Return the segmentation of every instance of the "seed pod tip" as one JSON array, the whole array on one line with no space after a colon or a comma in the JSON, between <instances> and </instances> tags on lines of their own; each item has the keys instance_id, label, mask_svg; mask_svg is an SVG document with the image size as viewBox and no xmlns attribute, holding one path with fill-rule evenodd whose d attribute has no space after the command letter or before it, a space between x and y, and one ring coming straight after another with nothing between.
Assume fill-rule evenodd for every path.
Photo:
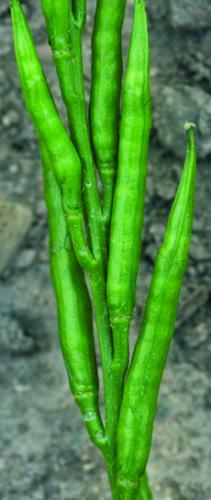
<instances>
[{"instance_id":1,"label":"seed pod tip","mask_svg":"<svg viewBox=\"0 0 211 500\"><path fill-rule=\"evenodd\" d=\"M187 122L189 121L185 122L184 127L185 131L187 131L187 132L192 129L193 130L197 129L196 128L196 127L195 123L191 122Z\"/></svg>"}]
</instances>

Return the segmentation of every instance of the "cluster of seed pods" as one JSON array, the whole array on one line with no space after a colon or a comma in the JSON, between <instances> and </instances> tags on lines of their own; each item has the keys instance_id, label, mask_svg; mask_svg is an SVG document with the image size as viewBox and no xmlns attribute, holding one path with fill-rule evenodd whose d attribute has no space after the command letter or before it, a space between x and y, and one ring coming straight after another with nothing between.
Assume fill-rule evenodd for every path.
<instances>
[{"instance_id":1,"label":"cluster of seed pods","mask_svg":"<svg viewBox=\"0 0 211 500\"><path fill-rule=\"evenodd\" d=\"M69 133L63 125L46 80L24 12L18 0L11 0L11 12L17 65L25 103L37 133L43 167L44 189L48 213L50 242L49 248L51 275L57 303L60 342L72 394L79 407L91 439L103 454L109 476L113 498L117 500L152 500L146 472L150 450L159 389L174 329L177 306L183 278L187 265L193 217L196 162L195 127L187 122L187 152L182 176L169 217L163 242L157 256L143 319L131 362L129 360L129 334L136 296L136 283L140 258L146 184L148 147L151 125L151 108L147 19L144 0L134 0L134 17L125 76L122 76L122 28L127 0L97 0L92 47L92 75L89 114L86 107L83 72L83 34L86 18L86 0L41 0L50 45L68 118ZM96 321L102 366L104 397L104 419L99 408L99 389L95 342L93 332L93 315ZM101 197L98 187L96 168L104 191Z\"/></svg>"}]
</instances>

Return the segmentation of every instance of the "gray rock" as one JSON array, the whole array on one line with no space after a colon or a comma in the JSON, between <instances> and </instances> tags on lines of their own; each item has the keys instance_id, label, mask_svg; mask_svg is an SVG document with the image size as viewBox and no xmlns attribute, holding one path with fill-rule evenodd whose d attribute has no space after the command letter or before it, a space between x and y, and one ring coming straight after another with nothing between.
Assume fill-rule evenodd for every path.
<instances>
[{"instance_id":1,"label":"gray rock","mask_svg":"<svg viewBox=\"0 0 211 500\"><path fill-rule=\"evenodd\" d=\"M9 9L7 0L3 0L1 1L0 10L0 16L1 18L5 16L8 12Z\"/></svg>"},{"instance_id":2,"label":"gray rock","mask_svg":"<svg viewBox=\"0 0 211 500\"><path fill-rule=\"evenodd\" d=\"M195 234L192 237L192 242L190 250L190 256L196 261L202 261L206 260L210 261L210 248L206 245L206 241L203 241L200 237Z\"/></svg>"},{"instance_id":3,"label":"gray rock","mask_svg":"<svg viewBox=\"0 0 211 500\"><path fill-rule=\"evenodd\" d=\"M19 323L14 319L6 315L0 315L0 348L1 352L7 352L15 354L20 354L27 353L32 351L34 342L32 338L24 335L23 331Z\"/></svg>"},{"instance_id":4,"label":"gray rock","mask_svg":"<svg viewBox=\"0 0 211 500\"><path fill-rule=\"evenodd\" d=\"M184 122L189 121L196 123L198 132L198 156L202 158L206 157L211 151L210 131L211 125L211 103L209 94L198 87L191 87L187 85L177 85L174 87L166 86L156 95L155 106L154 121L157 131L159 139L163 147L172 152L179 157L184 158L185 148L185 143Z\"/></svg>"},{"instance_id":5,"label":"gray rock","mask_svg":"<svg viewBox=\"0 0 211 500\"><path fill-rule=\"evenodd\" d=\"M175 0L169 0L172 26L175 28L183 28L197 31L202 28L210 28L211 22L211 7L210 0L200 0L200 2L191 0L177 0L175 3Z\"/></svg>"},{"instance_id":6,"label":"gray rock","mask_svg":"<svg viewBox=\"0 0 211 500\"><path fill-rule=\"evenodd\" d=\"M162 3L161 1L158 9L157 1L156 3L154 0L148 0L147 3L147 9L149 12L150 16L152 16L153 20L159 21L167 15L169 10L169 0L162 0Z\"/></svg>"},{"instance_id":7,"label":"gray rock","mask_svg":"<svg viewBox=\"0 0 211 500\"><path fill-rule=\"evenodd\" d=\"M0 246L1 250L0 269L0 273L1 275L9 265L11 261L15 256L29 229L32 221L32 213L29 207L22 205L5 201L0 201Z\"/></svg>"},{"instance_id":8,"label":"gray rock","mask_svg":"<svg viewBox=\"0 0 211 500\"><path fill-rule=\"evenodd\" d=\"M20 270L23 270L31 267L34 261L36 253L34 249L33 248L30 248L23 250L17 258L15 263L15 267Z\"/></svg>"},{"instance_id":9,"label":"gray rock","mask_svg":"<svg viewBox=\"0 0 211 500\"><path fill-rule=\"evenodd\" d=\"M204 322L202 322L197 325L195 329L194 335L190 336L189 335L188 342L187 342L189 347L193 348L195 347L199 347L199 346L207 341L209 333L208 329L208 325Z\"/></svg>"},{"instance_id":10,"label":"gray rock","mask_svg":"<svg viewBox=\"0 0 211 500\"><path fill-rule=\"evenodd\" d=\"M207 302L209 297L209 290L207 286L201 285L196 288L193 292L189 292L184 301L185 289L182 294L182 299L179 309L179 313L176 320L176 328L181 330L181 326L193 317ZM196 327L196 331L199 326L200 332L199 337L202 338L203 336L202 329L206 329L206 325L202 322ZM190 267L189 271L192 269ZM196 336L194 332L194 337Z\"/></svg>"}]
</instances>

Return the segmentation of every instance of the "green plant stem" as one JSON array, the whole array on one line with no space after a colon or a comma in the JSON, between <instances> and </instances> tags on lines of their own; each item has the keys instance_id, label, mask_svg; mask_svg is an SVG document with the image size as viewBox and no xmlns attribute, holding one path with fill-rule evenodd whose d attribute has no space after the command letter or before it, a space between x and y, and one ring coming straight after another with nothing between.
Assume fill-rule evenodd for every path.
<instances>
[{"instance_id":1,"label":"green plant stem","mask_svg":"<svg viewBox=\"0 0 211 500\"><path fill-rule=\"evenodd\" d=\"M136 500L153 500L153 497L148 480L147 474L146 471L142 479L141 480Z\"/></svg>"}]
</instances>

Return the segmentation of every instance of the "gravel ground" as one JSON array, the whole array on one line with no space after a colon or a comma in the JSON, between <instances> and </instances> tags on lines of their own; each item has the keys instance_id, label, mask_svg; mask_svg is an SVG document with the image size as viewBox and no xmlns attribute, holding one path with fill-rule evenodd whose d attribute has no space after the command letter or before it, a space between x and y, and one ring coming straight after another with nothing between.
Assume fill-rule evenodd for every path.
<instances>
[{"instance_id":1,"label":"gravel ground","mask_svg":"<svg viewBox=\"0 0 211 500\"><path fill-rule=\"evenodd\" d=\"M0 13L0 249L0 376L1 394L0 417L0 500L76 500L109 499L108 484L101 457L91 444L83 427L80 415L70 395L58 344L55 305L48 272L48 244L46 211L43 196L40 162L35 134L24 108L19 87L13 51L9 12L7 0L1 0ZM174 340L165 373L160 396L149 467L149 474L155 500L211 500L210 464L211 450L211 381L211 310L210 303L211 281L211 176L210 169L211 147L210 133L211 117L211 10L209 0L194 2L190 0L163 0L159 8L154 0L148 0L148 6L152 59L151 68L154 118L151 144L143 250L143 262L139 277L136 310L131 341L133 345L145 301L156 252L162 239L167 216L181 171L184 143L183 123L188 119L197 121L199 158L196 209L189 267L183 289ZM43 20L38 3L27 0L24 4L53 93L62 115L65 119L59 91L47 44ZM87 94L90 86L90 38L95 2L89 0L84 48L85 79ZM129 0L124 33L124 54L126 54L132 15L132 0Z\"/></svg>"}]
</instances>

